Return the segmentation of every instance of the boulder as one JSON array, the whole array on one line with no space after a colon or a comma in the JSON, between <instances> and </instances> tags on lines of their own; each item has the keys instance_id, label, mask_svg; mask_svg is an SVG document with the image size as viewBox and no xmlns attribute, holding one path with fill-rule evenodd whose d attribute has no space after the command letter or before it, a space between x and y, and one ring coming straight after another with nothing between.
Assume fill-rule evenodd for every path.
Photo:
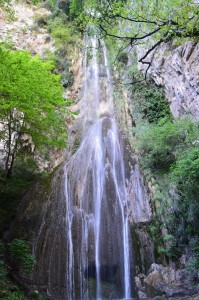
<instances>
[{"instance_id":1,"label":"boulder","mask_svg":"<svg viewBox=\"0 0 199 300\"><path fill-rule=\"evenodd\" d=\"M193 299L185 297L192 295L191 296L198 293L197 287L197 283L193 281L186 269L177 269L173 266L169 266L165 267L156 263L152 264L148 275L144 278L139 275L135 278L135 283L138 290L138 294L146 295L146 299L150 299L157 296L165 296L167 300L174 297L178 297L176 299ZM144 299L143 297L138 299ZM194 300L199 298L193 298ZM196 297L197 295L193 296Z\"/></svg>"}]
</instances>

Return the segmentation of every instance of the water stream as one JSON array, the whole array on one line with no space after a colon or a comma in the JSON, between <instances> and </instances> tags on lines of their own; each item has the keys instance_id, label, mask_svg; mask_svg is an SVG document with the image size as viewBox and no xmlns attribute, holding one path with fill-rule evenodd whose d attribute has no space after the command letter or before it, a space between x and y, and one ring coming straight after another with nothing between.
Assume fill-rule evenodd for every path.
<instances>
[{"instance_id":1,"label":"water stream","mask_svg":"<svg viewBox=\"0 0 199 300\"><path fill-rule=\"evenodd\" d=\"M113 101L113 90L105 43L94 36L91 38L85 37L84 42L85 47L83 73L84 77L83 93L80 105L80 113L79 118L83 119L82 126L84 134L80 147L67 164L64 169L66 212L67 255L66 266L66 300L81 299L131 299L130 271L129 230L126 206L127 202L123 157L119 139L117 127L114 116Z\"/></svg>"}]
</instances>

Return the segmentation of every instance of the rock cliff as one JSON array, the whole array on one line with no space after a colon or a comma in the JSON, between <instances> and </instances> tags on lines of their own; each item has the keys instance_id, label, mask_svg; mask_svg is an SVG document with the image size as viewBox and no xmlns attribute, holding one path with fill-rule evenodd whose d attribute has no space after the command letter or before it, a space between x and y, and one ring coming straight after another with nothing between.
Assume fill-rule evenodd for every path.
<instances>
[{"instance_id":1,"label":"rock cliff","mask_svg":"<svg viewBox=\"0 0 199 300\"><path fill-rule=\"evenodd\" d=\"M170 108L173 115L177 117L185 115L189 115L195 118L199 118L199 70L198 66L199 62L199 43L195 42L188 42L180 46L175 46L174 43L162 44L156 51L152 53L148 59L152 61L152 65L149 69L148 74L150 74L157 84L165 87L166 96L170 104ZM138 49L138 59L142 57L146 51L146 49L139 47ZM139 69L143 71L147 69L147 65L139 64Z\"/></svg>"},{"instance_id":2,"label":"rock cliff","mask_svg":"<svg viewBox=\"0 0 199 300\"><path fill-rule=\"evenodd\" d=\"M40 54L42 57L46 51L55 52L54 40L50 37L46 29L37 27L35 22L37 18L44 16L48 16L51 12L44 8L40 8L36 6L24 3L18 3L13 1L10 6L0 8L0 34L1 40L7 43L9 42L13 45L13 49L28 50L33 54Z\"/></svg>"}]
</instances>

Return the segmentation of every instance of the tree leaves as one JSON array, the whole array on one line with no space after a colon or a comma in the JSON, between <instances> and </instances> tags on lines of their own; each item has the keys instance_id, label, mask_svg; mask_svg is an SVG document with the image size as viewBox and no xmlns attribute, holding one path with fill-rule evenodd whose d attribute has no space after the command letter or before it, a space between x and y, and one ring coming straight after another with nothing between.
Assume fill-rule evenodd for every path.
<instances>
[{"instance_id":1,"label":"tree leaves","mask_svg":"<svg viewBox=\"0 0 199 300\"><path fill-rule=\"evenodd\" d=\"M64 100L62 95L63 89L60 83L60 76L50 73L54 67L51 61L42 61L39 56L32 57L27 51L11 51L0 49L0 115L1 119L3 136L1 137L6 140L5 147L10 149L7 152L11 159L12 154L17 154L19 144L16 140L22 138L23 134L28 134L31 138L33 143L38 149L44 147L44 145L51 145L54 147L63 147L66 142L66 130L64 120L69 112L67 107L70 102ZM8 162L7 168L11 167L11 162Z\"/></svg>"},{"instance_id":2,"label":"tree leaves","mask_svg":"<svg viewBox=\"0 0 199 300\"><path fill-rule=\"evenodd\" d=\"M138 0L134 0L120 1L122 0L112 1L106 0L102 2L94 0L85 0L84 13L80 13L79 19L84 25L85 28L90 23L91 23L100 28L102 36L107 36L117 41L121 41L123 48L132 48L138 45L144 45L146 50L142 57L138 61L144 64L148 64L149 69L151 57L148 55L153 52L162 42L175 41L180 42L184 39L198 40L199 32L199 5L191 0L170 0L164 1L150 0L146 1ZM88 22L88 15L90 19Z\"/></svg>"}]
</instances>

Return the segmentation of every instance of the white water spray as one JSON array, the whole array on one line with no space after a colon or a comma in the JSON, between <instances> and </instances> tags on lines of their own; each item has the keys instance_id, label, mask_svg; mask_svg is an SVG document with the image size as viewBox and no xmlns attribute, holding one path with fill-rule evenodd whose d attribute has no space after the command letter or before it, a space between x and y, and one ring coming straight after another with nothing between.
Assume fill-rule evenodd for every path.
<instances>
[{"instance_id":1,"label":"white water spray","mask_svg":"<svg viewBox=\"0 0 199 300\"><path fill-rule=\"evenodd\" d=\"M99 43L96 37L85 38L85 53L83 70L84 74L84 80L83 95L80 107L81 111L80 117L84 119L83 126L88 130L78 150L65 167L65 185L67 236L67 264L66 268L67 300L80 299L103 299L107 298L122 299L131 299L130 274L130 263L128 218L126 212L126 203L127 199L126 190L123 158L113 111L113 90L105 44L101 41L102 48L101 61L98 61L98 49ZM88 64L87 57L88 53L92 56ZM105 75L100 75L105 70Z\"/></svg>"}]
</instances>

